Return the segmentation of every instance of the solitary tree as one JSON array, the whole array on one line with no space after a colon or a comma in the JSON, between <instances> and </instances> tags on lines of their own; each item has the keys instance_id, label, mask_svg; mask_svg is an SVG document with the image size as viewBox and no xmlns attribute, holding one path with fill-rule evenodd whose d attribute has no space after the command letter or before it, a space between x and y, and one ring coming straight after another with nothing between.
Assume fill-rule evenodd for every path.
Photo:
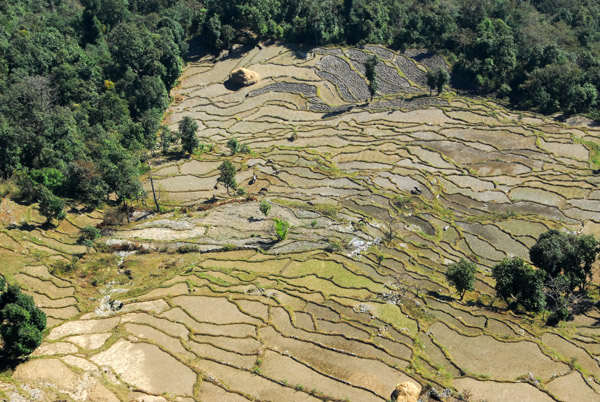
<instances>
[{"instance_id":1,"label":"solitary tree","mask_svg":"<svg viewBox=\"0 0 600 402\"><path fill-rule=\"evenodd\" d=\"M0 277L0 332L3 342L3 354L8 358L18 358L29 355L41 344L42 338L42 332L46 326L46 317L45 313L35 306L34 302L31 296L23 294L17 286L6 286L4 278Z\"/></svg>"},{"instance_id":2,"label":"solitary tree","mask_svg":"<svg viewBox=\"0 0 600 402\"><path fill-rule=\"evenodd\" d=\"M199 145L198 140L196 136L196 132L198 129L198 125L190 116L185 116L179 123L178 130L179 128L179 133L183 150L188 154L192 154Z\"/></svg>"},{"instance_id":3,"label":"solitary tree","mask_svg":"<svg viewBox=\"0 0 600 402\"><path fill-rule=\"evenodd\" d=\"M217 183L222 183L226 187L228 195L230 195L230 188L235 190L237 188L237 184L235 178L236 169L230 161L225 161L219 166L220 175L217 180Z\"/></svg>"},{"instance_id":4,"label":"solitary tree","mask_svg":"<svg viewBox=\"0 0 600 402\"><path fill-rule=\"evenodd\" d=\"M461 258L461 259L458 263L450 264L447 269L446 275L447 279L457 290L460 295L461 300L463 299L466 292L474 289L474 285L476 269L475 264L466 260Z\"/></svg>"},{"instance_id":5,"label":"solitary tree","mask_svg":"<svg viewBox=\"0 0 600 402\"><path fill-rule=\"evenodd\" d=\"M263 214L266 218L268 216L271 209L271 205L268 201L264 200L260 203L259 209Z\"/></svg>"},{"instance_id":6,"label":"solitary tree","mask_svg":"<svg viewBox=\"0 0 600 402\"><path fill-rule=\"evenodd\" d=\"M365 71L366 69L365 75L368 81L368 87L370 94L372 100L376 93L378 89L378 85L376 67L379 62L378 58L374 54L365 64Z\"/></svg>"}]
</instances>

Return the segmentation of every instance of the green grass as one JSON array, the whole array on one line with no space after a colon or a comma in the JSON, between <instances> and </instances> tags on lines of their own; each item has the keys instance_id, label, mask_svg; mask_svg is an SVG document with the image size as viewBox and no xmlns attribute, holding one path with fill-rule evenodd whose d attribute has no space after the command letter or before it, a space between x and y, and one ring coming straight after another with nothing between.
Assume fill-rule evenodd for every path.
<instances>
[{"instance_id":1,"label":"green grass","mask_svg":"<svg viewBox=\"0 0 600 402\"><path fill-rule=\"evenodd\" d=\"M590 156L590 162L594 168L600 168L600 144L595 142L586 140L573 136L574 143L578 143L583 145L589 150Z\"/></svg>"}]
</instances>

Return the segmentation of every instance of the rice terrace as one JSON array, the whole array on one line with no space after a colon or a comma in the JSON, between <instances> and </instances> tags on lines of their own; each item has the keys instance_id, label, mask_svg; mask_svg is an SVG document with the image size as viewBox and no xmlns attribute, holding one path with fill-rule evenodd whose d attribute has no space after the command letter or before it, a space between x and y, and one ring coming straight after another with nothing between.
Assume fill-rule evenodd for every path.
<instances>
[{"instance_id":1,"label":"rice terrace","mask_svg":"<svg viewBox=\"0 0 600 402\"><path fill-rule=\"evenodd\" d=\"M450 88L439 95L427 87L427 69L448 67L441 56L424 51L396 52L380 46L303 48L273 44L193 57L171 94L174 100L164 117L173 132L185 116L195 121L201 149L190 157L156 152L143 182L149 198L127 220L100 211L71 211L57 227L45 230L37 209L3 198L1 208L0 256L7 279L18 283L48 315L48 329L41 347L0 381L5 401L219 401L387 402L398 384L407 381L417 385L421 400L567 402L600 401L600 310L594 305L555 326L545 325L546 315L509 309L495 291L491 268L510 256L527 260L539 236L550 229L600 236L600 197L598 168L600 128L581 116L560 122L549 116L510 110L490 100L467 98ZM445 277L447 267L463 258L476 264L476 283L461 298ZM257 74L260 80L245 87L230 83L229 74L240 67ZM379 88L372 100L365 65L375 55ZM77 242L82 227L102 227L102 236L91 244ZM235 167L235 186L226 186L220 168L226 159ZM597 271L590 286L592 297L597 297ZM162 213L154 212L153 188Z\"/></svg>"}]
</instances>

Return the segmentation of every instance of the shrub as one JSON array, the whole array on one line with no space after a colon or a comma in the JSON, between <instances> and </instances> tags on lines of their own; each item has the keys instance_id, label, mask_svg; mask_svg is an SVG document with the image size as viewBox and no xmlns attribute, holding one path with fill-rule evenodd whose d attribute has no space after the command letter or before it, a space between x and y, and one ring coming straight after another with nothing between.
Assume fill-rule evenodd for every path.
<instances>
[{"instance_id":1,"label":"shrub","mask_svg":"<svg viewBox=\"0 0 600 402\"><path fill-rule=\"evenodd\" d=\"M80 230L80 235L78 239L78 243L87 245L94 241L96 239L100 237L100 231L98 228L91 226L86 226Z\"/></svg>"},{"instance_id":2,"label":"shrub","mask_svg":"<svg viewBox=\"0 0 600 402\"><path fill-rule=\"evenodd\" d=\"M231 153L231 155L237 154L235 153L239 152L239 144L238 140L234 138L230 138L227 143L227 145L230 149Z\"/></svg>"},{"instance_id":3,"label":"shrub","mask_svg":"<svg viewBox=\"0 0 600 402\"><path fill-rule=\"evenodd\" d=\"M274 227L276 236L277 236L278 240L285 240L288 234L289 226L289 222L275 218L275 223Z\"/></svg>"},{"instance_id":4,"label":"shrub","mask_svg":"<svg viewBox=\"0 0 600 402\"><path fill-rule=\"evenodd\" d=\"M342 244L339 240L334 238L331 238L328 240L328 244L326 248L326 251L331 252L338 252L342 250L343 248Z\"/></svg>"},{"instance_id":5,"label":"shrub","mask_svg":"<svg viewBox=\"0 0 600 402\"><path fill-rule=\"evenodd\" d=\"M190 253L199 251L199 249L197 246L193 245L180 245L176 250L177 253L182 254Z\"/></svg>"},{"instance_id":6,"label":"shrub","mask_svg":"<svg viewBox=\"0 0 600 402\"><path fill-rule=\"evenodd\" d=\"M271 209L271 205L268 201L264 200L260 203L260 204L259 208L261 212L266 217L268 216Z\"/></svg>"},{"instance_id":7,"label":"shrub","mask_svg":"<svg viewBox=\"0 0 600 402\"><path fill-rule=\"evenodd\" d=\"M555 326L561 321L565 320L569 318L570 314L569 310L566 308L561 308L556 311L552 312L549 316L546 322L547 325L551 326Z\"/></svg>"}]
</instances>

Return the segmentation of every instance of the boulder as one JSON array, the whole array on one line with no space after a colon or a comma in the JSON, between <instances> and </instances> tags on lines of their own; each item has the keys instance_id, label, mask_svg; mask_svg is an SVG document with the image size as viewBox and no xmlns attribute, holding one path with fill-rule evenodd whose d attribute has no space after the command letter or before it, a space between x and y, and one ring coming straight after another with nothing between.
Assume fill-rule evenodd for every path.
<instances>
[{"instance_id":1,"label":"boulder","mask_svg":"<svg viewBox=\"0 0 600 402\"><path fill-rule=\"evenodd\" d=\"M254 84L260 81L260 77L258 73L244 68L239 68L232 71L229 77L229 81L234 85L241 86L249 86Z\"/></svg>"},{"instance_id":2,"label":"boulder","mask_svg":"<svg viewBox=\"0 0 600 402\"><path fill-rule=\"evenodd\" d=\"M413 382L409 381L398 383L391 396L391 401L396 402L417 402L419 398L421 391L421 387Z\"/></svg>"}]
</instances>

